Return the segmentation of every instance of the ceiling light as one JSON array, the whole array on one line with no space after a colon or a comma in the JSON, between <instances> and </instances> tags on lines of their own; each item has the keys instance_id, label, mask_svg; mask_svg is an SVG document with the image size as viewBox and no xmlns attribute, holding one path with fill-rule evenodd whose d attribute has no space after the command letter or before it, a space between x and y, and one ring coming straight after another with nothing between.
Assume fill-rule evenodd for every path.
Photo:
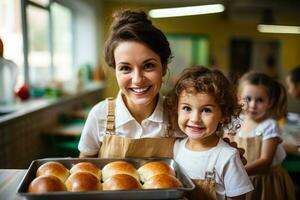
<instances>
[{"instance_id":1,"label":"ceiling light","mask_svg":"<svg viewBox=\"0 0 300 200\"><path fill-rule=\"evenodd\" d=\"M300 26L292 26L276 25L269 25L261 24L257 26L257 30L260 32L265 33L275 33L292 34L300 34Z\"/></svg>"},{"instance_id":2,"label":"ceiling light","mask_svg":"<svg viewBox=\"0 0 300 200\"><path fill-rule=\"evenodd\" d=\"M180 16L185 16L196 15L207 14L223 12L225 9L225 7L221 4L213 4L209 5L194 6L182 7L170 8L156 9L150 10L149 13L150 17L155 18L173 17Z\"/></svg>"}]
</instances>

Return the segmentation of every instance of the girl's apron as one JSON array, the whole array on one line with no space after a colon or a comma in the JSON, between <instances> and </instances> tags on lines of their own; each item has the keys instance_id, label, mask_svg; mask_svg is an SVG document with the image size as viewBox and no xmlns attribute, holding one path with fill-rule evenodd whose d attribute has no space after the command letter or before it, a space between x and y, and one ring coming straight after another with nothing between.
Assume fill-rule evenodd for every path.
<instances>
[{"instance_id":1,"label":"girl's apron","mask_svg":"<svg viewBox=\"0 0 300 200\"><path fill-rule=\"evenodd\" d=\"M216 175L215 169L215 165L217 161L222 148L219 148L219 151L214 154L210 157L208 165L206 169L205 175L205 179L204 180L198 179L193 179L193 181L196 186L196 187L193 191L189 192L188 191L187 198L190 200L217 200L216 187L216 183L215 179Z\"/></svg>"},{"instance_id":2,"label":"girl's apron","mask_svg":"<svg viewBox=\"0 0 300 200\"><path fill-rule=\"evenodd\" d=\"M254 186L254 190L246 194L246 199L249 200L295 200L295 192L293 183L289 175L285 169L281 165L273 166L265 173L257 175L249 176ZM244 157L247 159L247 163L250 163L259 158L261 150L262 144L262 137L260 136L248 138L244 138L236 136L228 135L229 138L234 141L237 142L238 146L245 149Z\"/></svg>"},{"instance_id":3,"label":"girl's apron","mask_svg":"<svg viewBox=\"0 0 300 200\"><path fill-rule=\"evenodd\" d=\"M176 139L169 135L169 130L168 128L165 134L165 137L161 138L136 138L138 139L131 138L127 138L123 136L118 136L115 132L115 102L113 98L108 98L108 110L107 121L106 134L103 138L102 144L99 152L98 157L105 158L113 158L136 157L146 157L144 158L153 157L158 157L173 158L173 146Z\"/></svg>"}]
</instances>

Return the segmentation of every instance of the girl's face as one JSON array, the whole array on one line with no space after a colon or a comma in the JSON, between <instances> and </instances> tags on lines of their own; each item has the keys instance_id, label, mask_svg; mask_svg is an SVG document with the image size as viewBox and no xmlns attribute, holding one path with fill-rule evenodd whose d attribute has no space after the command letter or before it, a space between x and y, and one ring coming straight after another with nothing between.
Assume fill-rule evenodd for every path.
<instances>
[{"instance_id":1,"label":"girl's face","mask_svg":"<svg viewBox=\"0 0 300 200\"><path fill-rule=\"evenodd\" d=\"M287 76L286 78L286 82L288 90L289 93L293 96L299 98L300 96L300 87L298 83L298 86L293 83L290 76Z\"/></svg>"},{"instance_id":2,"label":"girl's face","mask_svg":"<svg viewBox=\"0 0 300 200\"><path fill-rule=\"evenodd\" d=\"M246 115L255 121L260 121L264 120L267 116L267 112L270 108L272 105L268 96L265 86L259 85L244 84L241 92L240 97L243 102L244 106L243 107L244 110Z\"/></svg>"},{"instance_id":3,"label":"girl's face","mask_svg":"<svg viewBox=\"0 0 300 200\"><path fill-rule=\"evenodd\" d=\"M197 140L207 139L211 137L215 137L215 133L217 129L218 125L222 119L222 115L221 110L219 106L215 101L214 97L208 94L202 93L188 93L184 91L179 95L178 108L178 124L180 128L190 139Z\"/></svg>"},{"instance_id":4,"label":"girl's face","mask_svg":"<svg viewBox=\"0 0 300 200\"><path fill-rule=\"evenodd\" d=\"M163 74L161 61L159 55L154 52L142 43L133 41L128 41L122 42L115 48L114 54L116 66L115 71L118 84L122 92L129 107L136 105L152 106L156 103L155 101L161 87Z\"/></svg>"}]
</instances>

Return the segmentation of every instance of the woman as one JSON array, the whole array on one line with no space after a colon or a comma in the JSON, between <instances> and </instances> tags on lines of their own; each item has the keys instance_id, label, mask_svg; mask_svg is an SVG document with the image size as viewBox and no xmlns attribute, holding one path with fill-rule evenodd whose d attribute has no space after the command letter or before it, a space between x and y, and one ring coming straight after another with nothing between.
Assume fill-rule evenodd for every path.
<instances>
[{"instance_id":1,"label":"woman","mask_svg":"<svg viewBox=\"0 0 300 200\"><path fill-rule=\"evenodd\" d=\"M90 156L93 157L148 157L152 156L171 157L174 138L169 136L167 121L163 113L163 100L159 93L162 83L162 79L166 72L171 55L170 45L165 36L160 30L153 26L151 21L147 19L147 15L141 11L133 11L127 10L118 12L114 16L114 21L111 28L111 33L105 45L105 59L109 67L114 68L120 91L117 96L116 100L108 99L97 104L90 112L83 130L79 145L80 155L82 157Z\"/></svg>"}]
</instances>

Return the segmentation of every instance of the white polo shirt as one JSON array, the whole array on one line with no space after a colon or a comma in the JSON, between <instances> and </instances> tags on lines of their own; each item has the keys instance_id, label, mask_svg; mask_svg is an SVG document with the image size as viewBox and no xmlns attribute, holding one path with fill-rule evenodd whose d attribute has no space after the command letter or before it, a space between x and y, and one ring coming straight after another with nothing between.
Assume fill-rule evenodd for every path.
<instances>
[{"instance_id":1,"label":"white polo shirt","mask_svg":"<svg viewBox=\"0 0 300 200\"><path fill-rule=\"evenodd\" d=\"M159 97L157 105L152 115L145 119L139 124L135 119L130 113L127 108L122 98L122 94L123 93L119 92L116 99L115 104L115 130L117 135L123 136L129 138L161 137L165 137L165 131L167 131L167 123L168 122L164 123L163 109L163 99L160 95ZM86 155L94 155L98 153L100 149L102 139L105 134L106 128L106 121L108 110L108 101L104 100L95 105L91 110L89 114L83 129L79 143L78 148L80 152Z\"/></svg>"}]
</instances>

